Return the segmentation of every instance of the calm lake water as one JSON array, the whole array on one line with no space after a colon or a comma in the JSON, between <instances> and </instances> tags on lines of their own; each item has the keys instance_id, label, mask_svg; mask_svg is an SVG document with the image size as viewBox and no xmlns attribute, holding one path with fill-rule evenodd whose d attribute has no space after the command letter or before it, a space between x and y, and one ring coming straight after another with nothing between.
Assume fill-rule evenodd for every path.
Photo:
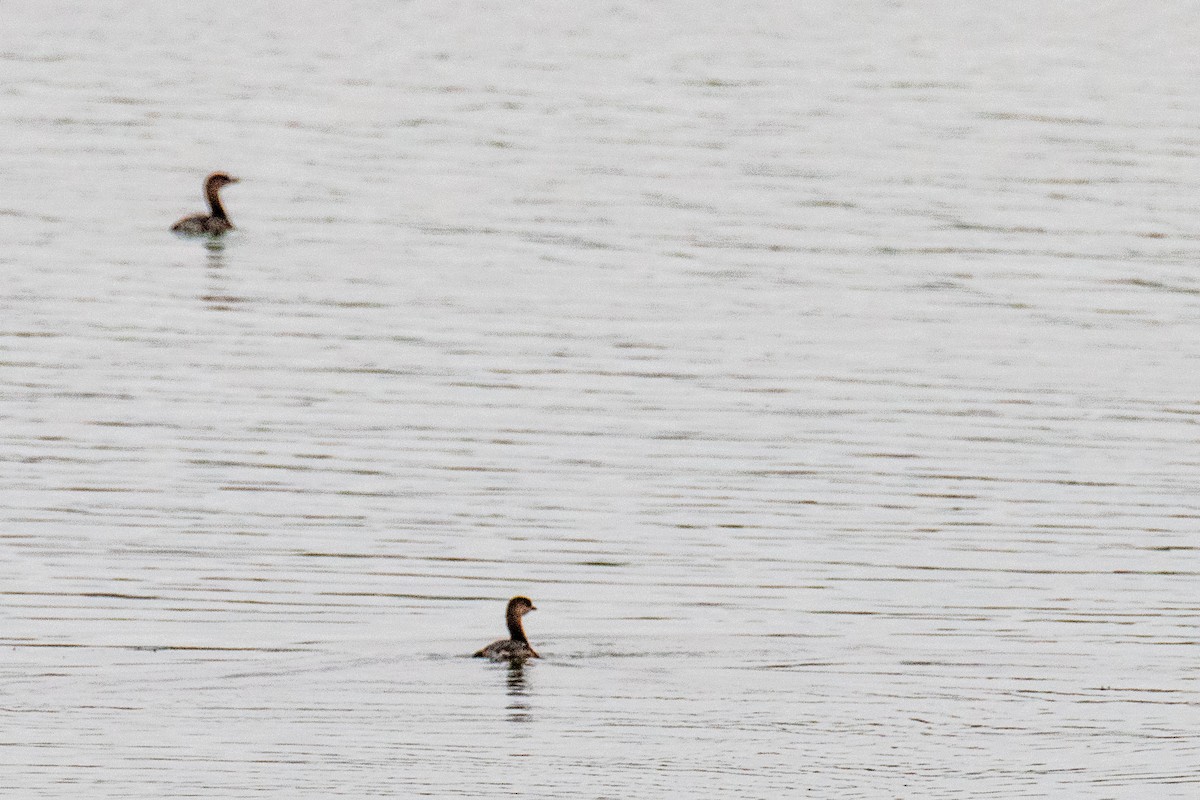
<instances>
[{"instance_id":1,"label":"calm lake water","mask_svg":"<svg viewBox=\"0 0 1200 800\"><path fill-rule=\"evenodd\" d=\"M60 4L13 0L2 6L0 105L0 461L0 787L9 798L289 797L1194 798L1200 790L1200 71L1193 56L1200 23L1192 4L741 3L263 2ZM238 231L216 245L170 235L174 219L201 210L200 180L217 168L243 179L223 195ZM544 658L519 670L466 657L503 633L503 602L520 592L537 603L526 627Z\"/></svg>"}]
</instances>

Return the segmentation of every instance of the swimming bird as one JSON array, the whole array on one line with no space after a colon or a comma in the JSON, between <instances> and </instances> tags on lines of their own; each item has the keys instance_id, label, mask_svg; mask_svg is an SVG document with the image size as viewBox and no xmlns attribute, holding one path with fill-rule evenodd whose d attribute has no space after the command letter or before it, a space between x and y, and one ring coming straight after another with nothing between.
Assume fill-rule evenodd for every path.
<instances>
[{"instance_id":1,"label":"swimming bird","mask_svg":"<svg viewBox=\"0 0 1200 800\"><path fill-rule=\"evenodd\" d=\"M234 228L227 215L220 201L219 192L223 186L233 183L237 183L238 179L234 178L223 172L214 172L207 177L204 184L205 195L211 210L210 214L198 214L182 218L171 227L172 231L188 235L199 235L218 236Z\"/></svg>"},{"instance_id":2,"label":"swimming bird","mask_svg":"<svg viewBox=\"0 0 1200 800\"><path fill-rule=\"evenodd\" d=\"M494 661L510 661L541 657L530 645L523 628L522 617L529 612L536 609L531 600L523 596L516 596L509 601L506 611L506 623L511 639L496 641L476 652L473 657L489 658Z\"/></svg>"}]
</instances>

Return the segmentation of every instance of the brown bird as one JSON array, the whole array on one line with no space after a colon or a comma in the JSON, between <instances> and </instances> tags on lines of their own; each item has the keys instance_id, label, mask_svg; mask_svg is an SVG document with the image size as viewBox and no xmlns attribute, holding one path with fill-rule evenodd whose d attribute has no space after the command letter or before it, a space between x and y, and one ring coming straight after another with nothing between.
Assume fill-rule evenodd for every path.
<instances>
[{"instance_id":1,"label":"brown bird","mask_svg":"<svg viewBox=\"0 0 1200 800\"><path fill-rule=\"evenodd\" d=\"M516 596L509 601L506 611L506 623L511 638L506 640L497 640L475 653L474 657L488 658L494 661L515 660L523 660L527 658L540 658L539 654L530 646L523 628L522 617L529 612L536 609L531 600L523 596Z\"/></svg>"},{"instance_id":2,"label":"brown bird","mask_svg":"<svg viewBox=\"0 0 1200 800\"><path fill-rule=\"evenodd\" d=\"M238 182L238 179L221 172L214 172L207 177L204 184L205 194L211 210L210 214L198 214L182 218L171 227L172 231L188 235L197 235L218 236L234 228L220 202L219 191L223 186Z\"/></svg>"}]
</instances>

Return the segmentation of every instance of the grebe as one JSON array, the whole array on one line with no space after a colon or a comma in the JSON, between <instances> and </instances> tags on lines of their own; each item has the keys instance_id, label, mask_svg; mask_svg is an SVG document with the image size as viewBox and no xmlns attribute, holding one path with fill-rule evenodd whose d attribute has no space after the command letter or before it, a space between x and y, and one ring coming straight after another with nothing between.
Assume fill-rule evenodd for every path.
<instances>
[{"instance_id":1,"label":"grebe","mask_svg":"<svg viewBox=\"0 0 1200 800\"><path fill-rule=\"evenodd\" d=\"M238 182L238 179L221 172L214 172L207 177L204 186L206 195L212 214L198 214L182 218L171 227L172 231L189 235L204 235L217 236L233 229L219 198L219 190L225 185Z\"/></svg>"},{"instance_id":2,"label":"grebe","mask_svg":"<svg viewBox=\"0 0 1200 800\"><path fill-rule=\"evenodd\" d=\"M511 639L499 640L474 653L474 657L490 658L494 661L513 660L522 660L528 658L540 658L539 654L531 647L524 632L521 618L527 613L536 609L531 600L523 596L516 596L509 601L506 611L506 623Z\"/></svg>"}]
</instances>

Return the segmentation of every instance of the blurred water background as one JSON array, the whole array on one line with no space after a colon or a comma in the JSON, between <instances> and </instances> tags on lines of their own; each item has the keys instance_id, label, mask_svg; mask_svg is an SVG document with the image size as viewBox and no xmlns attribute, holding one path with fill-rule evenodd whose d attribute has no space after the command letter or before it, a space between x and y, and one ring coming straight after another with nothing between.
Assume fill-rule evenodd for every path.
<instances>
[{"instance_id":1,"label":"blurred water background","mask_svg":"<svg viewBox=\"0 0 1200 800\"><path fill-rule=\"evenodd\" d=\"M67 4L6 0L0 10L0 465L0 785L7 797L487 797L1195 798L1199 752L1200 297L1200 22L1191 3L709 2L256 2ZM522 592L539 605L526 626L545 658L520 669L464 657L501 634L504 600ZM238 231L216 245L171 236L170 223L202 208L201 179L217 168L242 178L224 197Z\"/></svg>"}]
</instances>

